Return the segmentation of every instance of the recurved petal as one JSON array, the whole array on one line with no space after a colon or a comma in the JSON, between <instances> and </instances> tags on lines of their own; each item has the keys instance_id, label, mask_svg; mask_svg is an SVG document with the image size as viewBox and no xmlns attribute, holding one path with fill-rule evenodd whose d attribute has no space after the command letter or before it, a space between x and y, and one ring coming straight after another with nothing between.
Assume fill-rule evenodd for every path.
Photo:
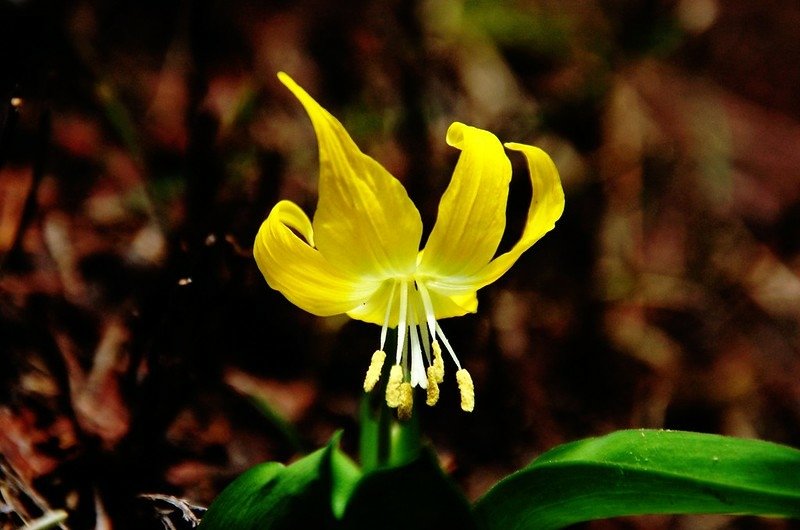
<instances>
[{"instance_id":1,"label":"recurved petal","mask_svg":"<svg viewBox=\"0 0 800 530\"><path fill-rule=\"evenodd\" d=\"M309 244L314 241L312 225L305 213L295 204L289 201L281 201L274 207L258 231L254 245L254 257L269 286L279 291L290 301L302 309L319 316L328 316L348 312L370 298L379 287L380 283L343 272L336 268L316 249Z\"/></svg>"},{"instance_id":2,"label":"recurved petal","mask_svg":"<svg viewBox=\"0 0 800 530\"><path fill-rule=\"evenodd\" d=\"M435 277L470 277L485 267L495 254L505 227L505 214L511 171L510 163L499 140L490 132L456 122L451 125L447 133L447 143L462 151L450 182L440 202L437 220L422 255L419 269L421 273Z\"/></svg>"},{"instance_id":3,"label":"recurved petal","mask_svg":"<svg viewBox=\"0 0 800 530\"><path fill-rule=\"evenodd\" d=\"M360 151L339 121L322 107L286 74L280 73L279 78L301 102L310 117L318 140L320 161L319 200L313 223L317 247L329 262L338 268L358 275L379 278L414 273L422 229L421 217L401 183L374 160Z\"/></svg>"},{"instance_id":4,"label":"recurved petal","mask_svg":"<svg viewBox=\"0 0 800 530\"><path fill-rule=\"evenodd\" d=\"M526 158L532 186L533 195L522 237L509 251L497 257L476 273L470 276L435 277L426 283L430 289L444 296L456 297L460 295L467 295L495 281L507 271L524 252L555 226L555 222L560 218L564 210L565 198L558 171L550 157L539 148L517 143L505 143L508 149L522 152ZM429 252L426 246L425 253Z\"/></svg>"},{"instance_id":5,"label":"recurved petal","mask_svg":"<svg viewBox=\"0 0 800 530\"><path fill-rule=\"evenodd\" d=\"M435 314L437 320L446 318L462 316L468 313L476 313L478 304L477 296L475 291L457 295L443 295L433 290L429 290Z\"/></svg>"},{"instance_id":6,"label":"recurved petal","mask_svg":"<svg viewBox=\"0 0 800 530\"><path fill-rule=\"evenodd\" d=\"M523 233L519 241L507 252L494 259L477 275L474 287L479 288L494 282L508 270L524 252L555 227L555 223L562 215L565 205L565 197L557 168L550 157L542 150L536 147L517 143L505 143L508 149L521 152L526 158L532 186L532 199Z\"/></svg>"}]
</instances>

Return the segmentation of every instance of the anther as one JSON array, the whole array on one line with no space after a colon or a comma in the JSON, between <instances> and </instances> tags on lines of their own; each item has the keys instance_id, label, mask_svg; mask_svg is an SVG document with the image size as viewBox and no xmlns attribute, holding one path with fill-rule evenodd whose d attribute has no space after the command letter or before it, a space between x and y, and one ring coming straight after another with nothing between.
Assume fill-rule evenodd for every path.
<instances>
[{"instance_id":1,"label":"anther","mask_svg":"<svg viewBox=\"0 0 800 530\"><path fill-rule=\"evenodd\" d=\"M428 383L427 390L427 396L426 403L429 407L435 405L438 401L440 393L439 391L437 379L437 374L435 366L427 366L427 379Z\"/></svg>"},{"instance_id":2,"label":"anther","mask_svg":"<svg viewBox=\"0 0 800 530\"><path fill-rule=\"evenodd\" d=\"M442 383L444 378L444 365L441 348L438 341L434 340L432 343L433 355L433 367L435 371L436 381L438 383Z\"/></svg>"},{"instance_id":3,"label":"anther","mask_svg":"<svg viewBox=\"0 0 800 530\"><path fill-rule=\"evenodd\" d=\"M364 385L363 385L365 392L371 391L379 380L386 355L382 350L376 350L371 358L371 362L365 376Z\"/></svg>"},{"instance_id":4,"label":"anther","mask_svg":"<svg viewBox=\"0 0 800 530\"><path fill-rule=\"evenodd\" d=\"M400 402L398 408L398 419L403 420L407 420L411 418L413 407L413 390L411 384L408 382L404 382L399 385Z\"/></svg>"},{"instance_id":5,"label":"anther","mask_svg":"<svg viewBox=\"0 0 800 530\"><path fill-rule=\"evenodd\" d=\"M401 393L400 389L403 378L403 371L401 366L394 364L391 368L389 377L386 388L386 403L391 408L397 408L401 403Z\"/></svg>"},{"instance_id":6,"label":"anther","mask_svg":"<svg viewBox=\"0 0 800 530\"><path fill-rule=\"evenodd\" d=\"M466 369L459 369L456 374L456 378L460 393L462 410L469 412L473 412L475 403L474 394L474 387L472 379Z\"/></svg>"}]
</instances>

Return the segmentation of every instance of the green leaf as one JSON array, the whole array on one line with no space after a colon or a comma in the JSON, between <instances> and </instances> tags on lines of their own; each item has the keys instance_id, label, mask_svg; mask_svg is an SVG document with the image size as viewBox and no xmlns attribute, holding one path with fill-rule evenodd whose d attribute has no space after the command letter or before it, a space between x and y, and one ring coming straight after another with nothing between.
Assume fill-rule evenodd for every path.
<instances>
[{"instance_id":1,"label":"green leaf","mask_svg":"<svg viewBox=\"0 0 800 530\"><path fill-rule=\"evenodd\" d=\"M326 529L336 527L335 510L341 512L360 475L357 467L337 447L338 435L325 447L287 466L273 462L258 465L244 473L226 488L212 504L203 519L199 528L203 530L276 530L302 528Z\"/></svg>"},{"instance_id":2,"label":"green leaf","mask_svg":"<svg viewBox=\"0 0 800 530\"><path fill-rule=\"evenodd\" d=\"M616 432L608 435L562 445L544 454L527 467L497 483L474 507L476 518L488 529L555 529L583 521L619 516L649 514L738 514L800 517L800 450L767 442L685 432L640 430Z\"/></svg>"},{"instance_id":3,"label":"green leaf","mask_svg":"<svg viewBox=\"0 0 800 530\"><path fill-rule=\"evenodd\" d=\"M342 517L347 503L358 483L362 475L362 473L358 466L345 454L335 447L331 455L331 469L332 473L331 488L331 507L335 517L338 519Z\"/></svg>"},{"instance_id":4,"label":"green leaf","mask_svg":"<svg viewBox=\"0 0 800 530\"><path fill-rule=\"evenodd\" d=\"M402 466L383 468L363 476L352 495L345 510L341 528L353 529L410 530L457 528L467 530L477 528L466 500L440 468L435 457L428 451L423 451L416 459Z\"/></svg>"}]
</instances>

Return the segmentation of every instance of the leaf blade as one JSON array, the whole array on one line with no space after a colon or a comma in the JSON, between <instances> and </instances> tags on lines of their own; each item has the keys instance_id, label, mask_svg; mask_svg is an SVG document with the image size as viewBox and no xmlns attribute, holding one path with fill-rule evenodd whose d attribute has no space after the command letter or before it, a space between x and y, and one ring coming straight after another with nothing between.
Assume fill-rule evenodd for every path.
<instances>
[{"instance_id":1,"label":"leaf blade","mask_svg":"<svg viewBox=\"0 0 800 530\"><path fill-rule=\"evenodd\" d=\"M245 472L233 482L217 497L203 517L199 529L204 530L286 530L298 528L337 529L337 519L343 511L349 497L361 476L359 468L343 453L337 448L339 435L335 435L328 445L287 466L274 462L262 463Z\"/></svg>"},{"instance_id":2,"label":"leaf blade","mask_svg":"<svg viewBox=\"0 0 800 530\"><path fill-rule=\"evenodd\" d=\"M435 456L429 450L422 450L415 459L393 467L383 467L370 473L365 473L354 490L341 520L341 526L346 529L377 528L384 530L406 530L413 528L419 530L453 528L465 530L476 530L469 504L447 475L442 471Z\"/></svg>"},{"instance_id":3,"label":"leaf blade","mask_svg":"<svg viewBox=\"0 0 800 530\"><path fill-rule=\"evenodd\" d=\"M800 517L800 451L768 442L683 432L639 430L616 432L606 436L565 444L543 454L526 468L502 480L474 505L475 516L488 528L524 528L553 529L588 520L628 515L690 513L719 513Z\"/></svg>"}]
</instances>

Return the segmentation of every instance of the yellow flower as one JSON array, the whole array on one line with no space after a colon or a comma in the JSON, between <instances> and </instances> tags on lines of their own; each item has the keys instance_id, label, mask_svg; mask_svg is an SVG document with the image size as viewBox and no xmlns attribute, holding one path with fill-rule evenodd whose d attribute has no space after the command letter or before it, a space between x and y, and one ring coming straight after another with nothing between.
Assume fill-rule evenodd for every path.
<instances>
[{"instance_id":1,"label":"yellow flower","mask_svg":"<svg viewBox=\"0 0 800 530\"><path fill-rule=\"evenodd\" d=\"M445 369L440 340L456 367L462 410L471 411L475 405L472 379L459 360L437 321L477 311L477 290L499 279L530 246L552 229L564 210L564 196L557 170L549 156L536 147L515 143L504 144L509 150L521 152L526 158L534 193L521 239L508 251L495 257L505 226L505 213L512 167L499 140L490 132L456 122L447 130L446 143L462 151L451 181L440 202L437 219L424 249L420 250L422 227L420 215L401 183L370 157L361 152L340 123L284 72L277 76L301 102L312 121L319 145L320 168L318 205L312 223L298 205L285 200L276 204L258 231L254 248L255 259L268 284L297 306L320 317L341 314L382 326L379 349L374 353L363 386L369 392L379 380L386 355L384 351L388 328L398 328L395 354L386 388L386 402L402 417L411 416L413 387L427 389L427 404L436 404Z\"/></svg>"}]
</instances>

